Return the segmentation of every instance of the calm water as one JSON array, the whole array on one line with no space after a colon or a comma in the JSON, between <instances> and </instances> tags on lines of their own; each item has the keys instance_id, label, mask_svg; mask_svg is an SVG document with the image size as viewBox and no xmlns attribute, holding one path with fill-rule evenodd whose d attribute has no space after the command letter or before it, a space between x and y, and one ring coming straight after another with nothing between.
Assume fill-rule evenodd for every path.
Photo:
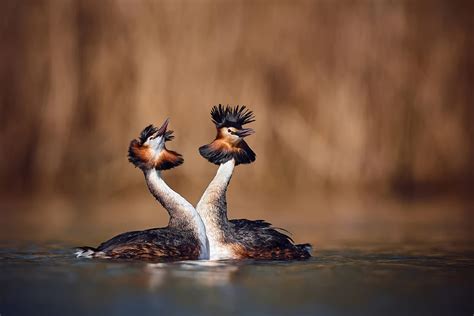
<instances>
[{"instance_id":1,"label":"calm water","mask_svg":"<svg viewBox=\"0 0 474 316\"><path fill-rule=\"evenodd\" d=\"M301 262L183 262L150 264L137 262L112 262L103 260L75 259L69 247L55 244L20 246L11 244L2 246L0 252L0 312L1 316L18 315L66 315L106 314L129 315L133 314L152 315L290 315L472 315L474 311L474 251L443 251L431 248L422 250L415 248L406 249L374 248L367 250L352 250L348 249L315 251L313 259Z\"/></svg>"}]
</instances>

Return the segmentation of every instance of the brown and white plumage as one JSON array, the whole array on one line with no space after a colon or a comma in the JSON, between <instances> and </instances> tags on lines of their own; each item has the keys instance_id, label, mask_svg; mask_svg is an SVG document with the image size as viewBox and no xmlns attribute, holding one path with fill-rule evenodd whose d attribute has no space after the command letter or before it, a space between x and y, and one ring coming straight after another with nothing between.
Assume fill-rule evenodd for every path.
<instances>
[{"instance_id":1,"label":"brown and white plumage","mask_svg":"<svg viewBox=\"0 0 474 316\"><path fill-rule=\"evenodd\" d=\"M241 219L235 220L228 220L227 211L226 192L236 165L250 163L255 160L255 154L243 139L255 132L251 129L242 126L254 121L254 114L244 106L226 107L220 105L213 107L211 113L212 121L216 125L217 133L216 139L208 145L201 146L199 150L202 156L219 167L215 177L210 183L197 205L196 208L206 226L206 230L209 242L210 259L241 259L246 258L270 260L275 259L285 260L298 259L304 259L310 257L310 244L296 245L289 236L275 228L265 221Z\"/></svg>"},{"instance_id":2,"label":"brown and white plumage","mask_svg":"<svg viewBox=\"0 0 474 316\"><path fill-rule=\"evenodd\" d=\"M138 139L132 140L129 147L129 161L143 171L148 188L152 194L169 213L170 217L168 226L163 228L154 228L141 231L135 231L123 233L101 244L97 248L87 247L79 248L76 253L78 257L94 257L124 259L158 260L208 259L208 243L204 224L193 206L180 195L170 188L161 177L161 171L173 168L183 163L182 155L166 148L165 143L173 138L172 131L167 131L168 120L159 129L151 125L146 127L141 133Z\"/></svg>"}]
</instances>

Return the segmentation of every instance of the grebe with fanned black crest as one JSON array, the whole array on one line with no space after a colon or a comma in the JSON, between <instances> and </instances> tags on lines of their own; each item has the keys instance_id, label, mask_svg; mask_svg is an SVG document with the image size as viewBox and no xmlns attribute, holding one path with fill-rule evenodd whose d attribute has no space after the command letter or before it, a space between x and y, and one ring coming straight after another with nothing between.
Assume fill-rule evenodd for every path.
<instances>
[{"instance_id":1,"label":"grebe with fanned black crest","mask_svg":"<svg viewBox=\"0 0 474 316\"><path fill-rule=\"evenodd\" d=\"M216 140L199 148L200 154L209 161L219 166L217 173L206 189L197 205L196 209L200 215L205 225L209 242L210 260L231 259L242 259L247 258L269 260L273 259L280 260L305 259L311 256L310 252L311 246L307 244L295 244L289 236L273 227L267 221L240 219L228 220L227 213L226 191L231 179L234 167L240 164L248 164L255 161L256 155L243 139L255 132L251 129L242 126L255 121L253 113L244 106L226 107L219 105L212 108L211 113L212 121L215 125L217 130Z\"/></svg>"},{"instance_id":2,"label":"grebe with fanned black crest","mask_svg":"<svg viewBox=\"0 0 474 316\"><path fill-rule=\"evenodd\" d=\"M146 127L141 133L138 139L132 140L129 147L128 157L130 162L143 171L149 190L153 195L169 213L170 219L167 227L149 229L142 231L135 231L123 233L101 244L97 248L87 247L78 248L77 257L90 257L125 259L155 260L185 260L208 259L209 255L205 226L195 208L185 199L169 187L161 177L161 171L173 168L183 163L183 159L181 155L166 148L165 143L173 139L172 131L167 131L168 121L167 119L159 129L151 125Z\"/></svg>"}]
</instances>

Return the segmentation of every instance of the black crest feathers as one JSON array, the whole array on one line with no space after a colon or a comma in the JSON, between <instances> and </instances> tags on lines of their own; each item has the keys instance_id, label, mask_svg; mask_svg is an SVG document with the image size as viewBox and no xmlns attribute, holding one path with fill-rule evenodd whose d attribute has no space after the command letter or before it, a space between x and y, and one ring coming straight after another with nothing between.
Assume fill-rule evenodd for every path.
<instances>
[{"instance_id":1,"label":"black crest feathers","mask_svg":"<svg viewBox=\"0 0 474 316\"><path fill-rule=\"evenodd\" d=\"M149 125L143 129L138 138L140 145L143 145L149 137L158 132L159 128L156 127L152 125ZM174 131L172 130L168 130L164 132L165 141L171 141L174 137L174 135L172 135Z\"/></svg>"},{"instance_id":2,"label":"black crest feathers","mask_svg":"<svg viewBox=\"0 0 474 316\"><path fill-rule=\"evenodd\" d=\"M217 106L213 106L211 113L211 117L213 122L217 128L225 127L234 127L240 129L244 125L255 121L255 118L253 112L247 109L246 106L240 106L238 105L233 107L228 105L224 107L224 106L220 104Z\"/></svg>"},{"instance_id":3,"label":"black crest feathers","mask_svg":"<svg viewBox=\"0 0 474 316\"><path fill-rule=\"evenodd\" d=\"M143 145L149 137L156 133L158 130L158 128L152 125L148 125L148 126L144 128L142 132L140 134L139 139L140 145Z\"/></svg>"},{"instance_id":4,"label":"black crest feathers","mask_svg":"<svg viewBox=\"0 0 474 316\"><path fill-rule=\"evenodd\" d=\"M164 135L165 139L165 141L172 141L170 140L174 139L174 135L172 135L174 131L170 130L166 131Z\"/></svg>"}]
</instances>

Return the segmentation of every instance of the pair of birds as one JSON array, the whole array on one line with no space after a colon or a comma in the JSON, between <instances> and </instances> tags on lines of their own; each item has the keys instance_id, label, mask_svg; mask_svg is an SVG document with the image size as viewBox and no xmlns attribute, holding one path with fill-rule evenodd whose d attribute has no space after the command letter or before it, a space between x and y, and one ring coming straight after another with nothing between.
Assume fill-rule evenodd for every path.
<instances>
[{"instance_id":1,"label":"pair of birds","mask_svg":"<svg viewBox=\"0 0 474 316\"><path fill-rule=\"evenodd\" d=\"M311 249L310 244L294 244L292 239L263 220L252 220L242 219L228 220L227 213L226 192L235 166L255 162L255 154L243 139L255 132L251 129L242 126L255 121L254 113L243 106L223 106L219 104L211 109L211 116L217 130L217 135L214 141L199 148L200 154L209 161L219 166L216 176L212 180L195 208L185 199L167 185L161 176L161 171L173 168L183 163L182 155L165 147L166 143L174 138L173 131L167 130L168 120L159 128L150 125L141 132L139 138L131 141L128 156L130 162L143 171L149 191L169 213L170 219L167 227L123 233L101 244L97 248L82 247L75 253L79 257L90 257L125 259L158 260L185 260L208 259L212 260L239 259L287 260L309 258Z\"/></svg>"}]
</instances>

